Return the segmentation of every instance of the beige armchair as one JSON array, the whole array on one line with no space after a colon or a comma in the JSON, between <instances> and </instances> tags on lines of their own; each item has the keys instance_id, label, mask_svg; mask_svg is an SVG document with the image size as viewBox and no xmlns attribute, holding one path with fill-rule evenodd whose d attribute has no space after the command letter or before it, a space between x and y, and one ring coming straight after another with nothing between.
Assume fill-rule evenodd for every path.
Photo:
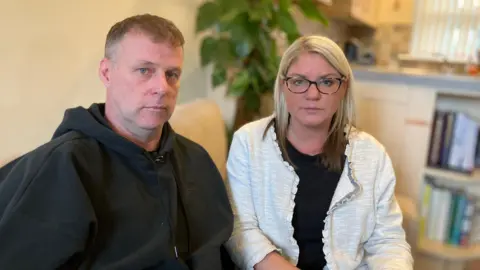
<instances>
[{"instance_id":1,"label":"beige armchair","mask_svg":"<svg viewBox=\"0 0 480 270\"><path fill-rule=\"evenodd\" d=\"M396 197L403 214L403 227L406 233L406 238L407 242L411 245L412 252L412 256L415 258L417 254L416 249L417 234L418 232L417 227L418 229L417 221L418 223L418 209L415 201L409 197L404 195L396 194Z\"/></svg>"},{"instance_id":2,"label":"beige armchair","mask_svg":"<svg viewBox=\"0 0 480 270\"><path fill-rule=\"evenodd\" d=\"M183 104L177 105L174 113L171 118L170 122L174 130L178 133L199 144L205 148L212 158L223 178L226 179L227 140L227 136L225 123L218 105L212 100L204 99L200 99L195 101Z\"/></svg>"}]
</instances>

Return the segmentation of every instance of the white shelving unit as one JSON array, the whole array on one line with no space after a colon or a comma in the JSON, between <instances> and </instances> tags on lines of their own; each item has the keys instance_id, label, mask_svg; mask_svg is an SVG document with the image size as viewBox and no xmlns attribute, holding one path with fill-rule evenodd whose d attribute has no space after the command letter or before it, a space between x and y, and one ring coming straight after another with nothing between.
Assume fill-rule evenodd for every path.
<instances>
[{"instance_id":1,"label":"white shelving unit","mask_svg":"<svg viewBox=\"0 0 480 270\"><path fill-rule=\"evenodd\" d=\"M455 246L421 237L417 237L416 249L417 255L415 259L415 269L455 270L465 270L469 261L480 259L480 244L474 243L467 246ZM424 176L433 177L437 183L454 188L462 188L466 189L471 193L479 194L480 190L480 171L476 171L471 175L435 168L426 167L424 171ZM420 207L420 202L416 207ZM416 211L420 212L420 208Z\"/></svg>"},{"instance_id":2,"label":"white shelving unit","mask_svg":"<svg viewBox=\"0 0 480 270\"><path fill-rule=\"evenodd\" d=\"M480 244L476 243L472 243L468 246L455 246L421 237L417 237L416 249L419 254L416 259L416 269L455 270L461 270L465 269L469 261L480 260ZM445 169L429 167L425 167L421 178L424 182L427 177L434 178L437 184L456 189L462 189L468 192L469 194L480 195L480 170L475 170L472 174L463 173ZM472 118L480 119L480 99L478 95L480 91L474 92L465 91L460 95L446 91L438 91L434 109L458 111L467 113ZM417 210L420 211L421 201L417 202ZM422 199L422 194L419 194L419 200ZM420 185L424 185L423 181Z\"/></svg>"},{"instance_id":3,"label":"white shelving unit","mask_svg":"<svg viewBox=\"0 0 480 270\"><path fill-rule=\"evenodd\" d=\"M465 261L477 259L480 257L480 245L474 245L466 247L455 247L443 244L436 241L432 241L427 239L419 239L417 244L417 248L423 252L429 255L437 258L441 260L446 260L452 262L461 263Z\"/></svg>"},{"instance_id":4,"label":"white shelving unit","mask_svg":"<svg viewBox=\"0 0 480 270\"><path fill-rule=\"evenodd\" d=\"M480 120L480 80L458 76L434 76L418 74L403 74L374 69L366 70L359 67L355 72L357 79L354 92L357 109L357 126L371 134L384 145L392 160L397 179L396 191L398 200L404 216L404 225L407 235L407 241L411 244L415 262L415 270L464 270L468 261L480 259L480 246L458 247L427 239L419 239L418 235L419 209L421 202L421 188L427 175L436 179L437 183L455 188L464 188L471 192L480 195L480 171L476 171L471 175L435 168L425 167L428 157L431 129L434 121L433 117L435 110L442 109L466 112L471 116Z\"/></svg>"},{"instance_id":5,"label":"white shelving unit","mask_svg":"<svg viewBox=\"0 0 480 270\"><path fill-rule=\"evenodd\" d=\"M436 178L440 182L447 184L458 185L464 186L467 185L480 185L480 170L475 170L472 175L452 171L443 169L428 167L424 169L424 174Z\"/></svg>"}]
</instances>

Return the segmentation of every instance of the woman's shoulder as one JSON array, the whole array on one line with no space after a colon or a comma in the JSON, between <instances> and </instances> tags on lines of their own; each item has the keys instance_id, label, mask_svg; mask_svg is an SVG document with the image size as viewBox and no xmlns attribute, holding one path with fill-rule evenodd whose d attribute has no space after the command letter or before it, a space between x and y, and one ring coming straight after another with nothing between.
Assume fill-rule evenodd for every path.
<instances>
[{"instance_id":1,"label":"woman's shoulder","mask_svg":"<svg viewBox=\"0 0 480 270\"><path fill-rule=\"evenodd\" d=\"M236 137L256 139L261 139L265 136L263 135L269 130L267 129L271 127L271 123L275 117L272 115L265 117L245 124L235 131L234 134Z\"/></svg>"},{"instance_id":2,"label":"woman's shoulder","mask_svg":"<svg viewBox=\"0 0 480 270\"><path fill-rule=\"evenodd\" d=\"M353 147L352 151L359 152L357 151L363 152L367 152L371 154L383 155L387 154L385 146L375 137L371 134L358 128L352 127L348 134L349 142Z\"/></svg>"},{"instance_id":3,"label":"woman's shoulder","mask_svg":"<svg viewBox=\"0 0 480 270\"><path fill-rule=\"evenodd\" d=\"M374 171L380 170L393 170L393 166L391 158L384 144L373 135L365 131L357 129L355 129L350 133L349 140L349 148L348 153L350 161L356 166L357 170L370 174Z\"/></svg>"}]
</instances>

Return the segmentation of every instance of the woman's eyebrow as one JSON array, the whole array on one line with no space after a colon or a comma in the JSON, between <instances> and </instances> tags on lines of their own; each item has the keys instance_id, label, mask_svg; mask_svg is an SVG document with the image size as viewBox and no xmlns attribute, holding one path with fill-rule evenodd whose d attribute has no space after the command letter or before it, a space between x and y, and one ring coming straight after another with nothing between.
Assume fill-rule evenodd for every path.
<instances>
[{"instance_id":1,"label":"woman's eyebrow","mask_svg":"<svg viewBox=\"0 0 480 270\"><path fill-rule=\"evenodd\" d=\"M323 78L327 77L336 76L341 77L341 75L337 73L327 73L329 74L325 74L318 77L319 78Z\"/></svg>"},{"instance_id":2,"label":"woman's eyebrow","mask_svg":"<svg viewBox=\"0 0 480 270\"><path fill-rule=\"evenodd\" d=\"M339 77L343 76L337 73L328 73L326 74L325 74L317 76L317 79L322 79L334 76L335 77ZM297 73L293 73L289 75L286 76L289 77L297 77L306 78L308 77L302 74Z\"/></svg>"}]
</instances>

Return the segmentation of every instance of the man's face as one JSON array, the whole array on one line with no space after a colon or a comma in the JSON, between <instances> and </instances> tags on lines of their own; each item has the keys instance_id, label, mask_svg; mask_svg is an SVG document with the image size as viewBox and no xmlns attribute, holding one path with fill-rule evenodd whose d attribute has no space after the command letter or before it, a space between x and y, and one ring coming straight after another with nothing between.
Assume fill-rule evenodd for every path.
<instances>
[{"instance_id":1,"label":"man's face","mask_svg":"<svg viewBox=\"0 0 480 270\"><path fill-rule=\"evenodd\" d=\"M164 42L154 43L150 37L144 34L136 32L131 32L126 34L113 50L112 59L103 59L100 65L100 76L107 90L106 106L114 113L113 118L127 129L133 129L154 130L161 126L170 119L175 107L183 61L183 47L173 47Z\"/></svg>"}]
</instances>

